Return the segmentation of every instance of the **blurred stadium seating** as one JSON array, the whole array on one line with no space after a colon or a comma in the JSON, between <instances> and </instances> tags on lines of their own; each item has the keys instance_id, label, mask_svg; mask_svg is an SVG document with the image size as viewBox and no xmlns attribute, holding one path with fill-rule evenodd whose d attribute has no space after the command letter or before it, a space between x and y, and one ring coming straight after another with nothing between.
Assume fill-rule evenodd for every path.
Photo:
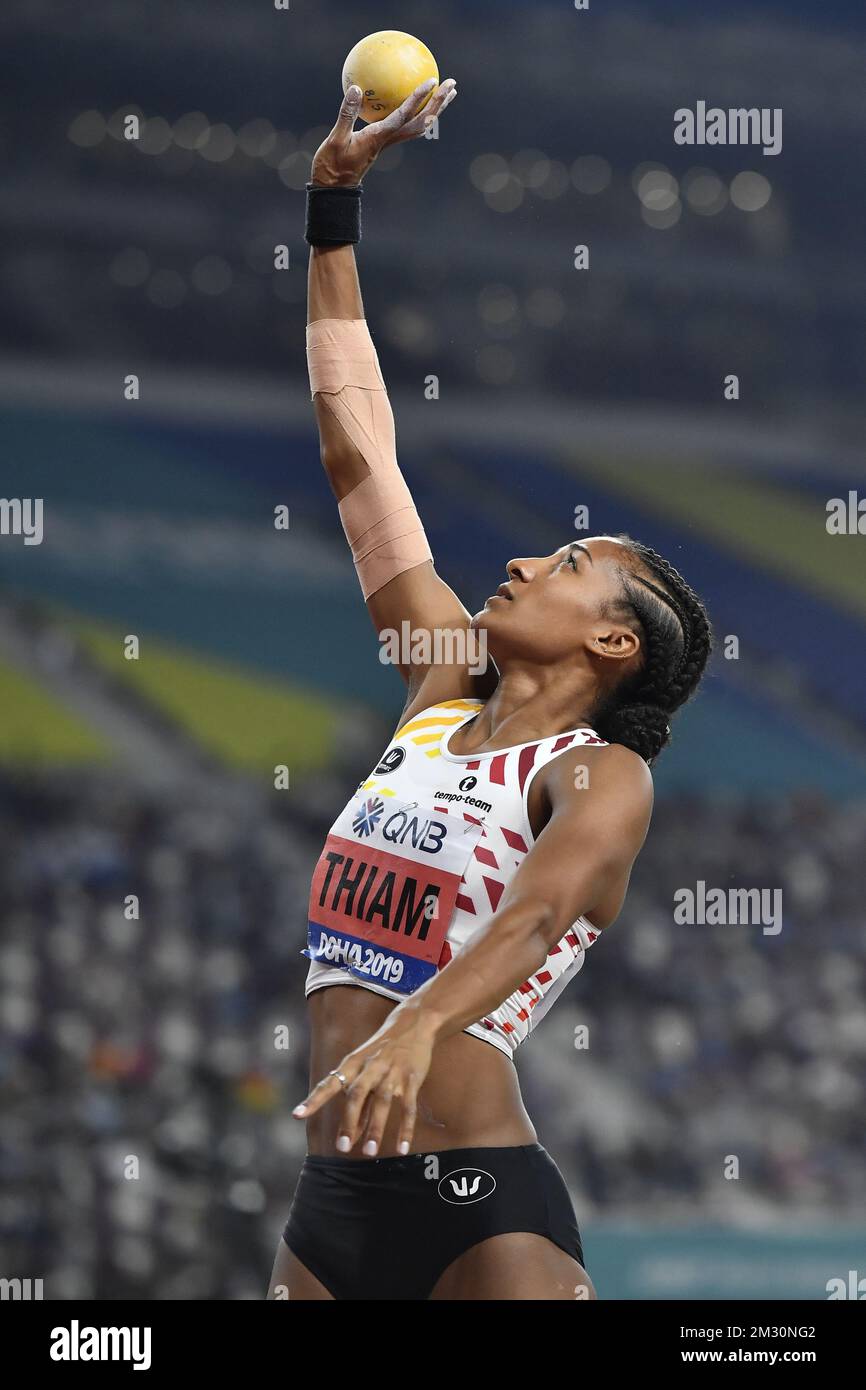
<instances>
[{"instance_id":1,"label":"blurred stadium seating","mask_svg":"<svg viewBox=\"0 0 866 1390\"><path fill-rule=\"evenodd\" d=\"M104 772L34 779L5 776L0 786L1 882L7 920L3 949L3 1197L0 1209L5 1267L45 1279L52 1297L258 1298L303 1148L303 1131L287 1112L306 1090L301 910L328 816L278 794L195 798L132 790ZM687 1288L671 1288L662 1255L680 1230L676 1259L698 1256L687 1223L729 1232L721 1262L735 1260L742 1297L756 1271L748 1242L762 1239L764 1252L805 1228L823 1233L823 1248L797 1269L776 1253L775 1284L749 1296L821 1297L826 1279L844 1269L854 1234L833 1222L861 1222L866 991L862 931L864 807L837 809L817 796L784 802L745 800L718 806L697 798L663 801L623 916L518 1061L527 1104L570 1183L583 1226L590 1270L599 1259L607 1296L690 1296ZM670 909L677 886L702 876L711 882L782 886L785 924L778 938L754 926L676 926ZM649 1214L669 1231L649 1261L642 1241ZM704 1296L728 1294L716 1271L703 1270ZM739 1181L725 1180L724 1165L732 1152L740 1158ZM128 921L123 903L131 892L140 900L140 917ZM141 1164L139 1181L122 1176L130 1154ZM589 1048L575 1049L575 1027L589 1028ZM289 1049L274 1047L278 1028L288 1029Z\"/></svg>"}]
</instances>

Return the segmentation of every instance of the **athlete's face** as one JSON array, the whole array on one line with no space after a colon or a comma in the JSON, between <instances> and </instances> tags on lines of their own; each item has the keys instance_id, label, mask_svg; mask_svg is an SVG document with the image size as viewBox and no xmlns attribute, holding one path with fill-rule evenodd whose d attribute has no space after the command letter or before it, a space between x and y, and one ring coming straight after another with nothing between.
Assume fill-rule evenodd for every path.
<instances>
[{"instance_id":1,"label":"athlete's face","mask_svg":"<svg viewBox=\"0 0 866 1390\"><path fill-rule=\"evenodd\" d=\"M548 556L513 559L506 566L509 578L472 619L472 628L485 631L488 649L498 665L505 657L547 664L583 654L622 660L638 655L639 639L624 622L602 615L610 610L610 602L622 593L622 572L637 567L632 553L617 539L603 536L566 544Z\"/></svg>"}]
</instances>

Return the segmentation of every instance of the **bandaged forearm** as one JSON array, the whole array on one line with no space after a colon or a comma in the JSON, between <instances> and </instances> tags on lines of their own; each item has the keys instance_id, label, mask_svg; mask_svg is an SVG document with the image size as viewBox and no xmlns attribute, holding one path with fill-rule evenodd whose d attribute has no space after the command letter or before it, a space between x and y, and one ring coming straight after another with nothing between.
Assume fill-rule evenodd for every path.
<instances>
[{"instance_id":1,"label":"bandaged forearm","mask_svg":"<svg viewBox=\"0 0 866 1390\"><path fill-rule=\"evenodd\" d=\"M365 319L322 318L308 325L306 330L311 399L317 396L334 415L348 438L362 455L370 474L339 502L339 511L365 600L399 574L432 558L425 532L397 462L394 419L374 344Z\"/></svg>"}]
</instances>

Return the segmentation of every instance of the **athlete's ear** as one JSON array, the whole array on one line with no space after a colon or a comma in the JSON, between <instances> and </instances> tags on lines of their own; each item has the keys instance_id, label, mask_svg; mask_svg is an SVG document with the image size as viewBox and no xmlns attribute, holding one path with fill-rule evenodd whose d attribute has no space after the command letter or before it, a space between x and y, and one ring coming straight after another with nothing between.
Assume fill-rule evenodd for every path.
<instances>
[{"instance_id":1,"label":"athlete's ear","mask_svg":"<svg viewBox=\"0 0 866 1390\"><path fill-rule=\"evenodd\" d=\"M588 642L589 651L594 655L617 660L624 660L635 656L639 653L641 645L639 637L627 627L618 625L609 625L592 633Z\"/></svg>"}]
</instances>

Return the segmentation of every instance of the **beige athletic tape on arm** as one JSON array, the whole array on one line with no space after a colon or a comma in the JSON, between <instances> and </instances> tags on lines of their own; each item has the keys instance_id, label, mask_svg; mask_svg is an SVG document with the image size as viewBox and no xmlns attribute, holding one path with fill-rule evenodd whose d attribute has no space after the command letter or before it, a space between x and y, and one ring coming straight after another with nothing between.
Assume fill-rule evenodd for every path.
<instances>
[{"instance_id":1,"label":"beige athletic tape on arm","mask_svg":"<svg viewBox=\"0 0 866 1390\"><path fill-rule=\"evenodd\" d=\"M432 558L424 530L397 462L394 420L374 345L365 319L348 320L325 318L307 325L306 333L311 399L319 393L371 470L369 476L342 499L338 508L365 600L399 574Z\"/></svg>"}]
</instances>

